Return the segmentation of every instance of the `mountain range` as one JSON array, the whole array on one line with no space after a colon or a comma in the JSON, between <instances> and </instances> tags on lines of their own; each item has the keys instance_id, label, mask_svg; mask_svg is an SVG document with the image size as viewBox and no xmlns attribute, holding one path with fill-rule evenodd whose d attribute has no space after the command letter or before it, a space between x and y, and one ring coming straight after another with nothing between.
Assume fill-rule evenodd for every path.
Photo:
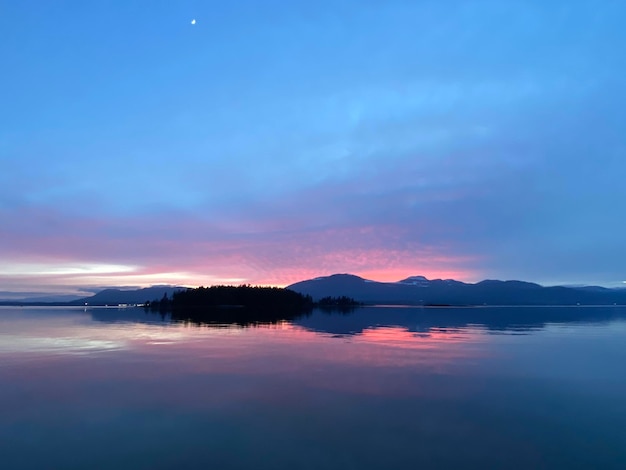
<instances>
[{"instance_id":1,"label":"mountain range","mask_svg":"<svg viewBox=\"0 0 626 470\"><path fill-rule=\"evenodd\" d=\"M0 304L11 305L81 305L99 306L125 304L141 304L147 301L158 300L167 295L170 299L173 293L179 290L185 289L184 287L172 286L164 286L160 285L132 290L111 288L102 290L94 295L86 297L66 296L52 296L46 297L40 296L30 297L26 297L19 299L7 299L0 301Z\"/></svg>"},{"instance_id":2,"label":"mountain range","mask_svg":"<svg viewBox=\"0 0 626 470\"><path fill-rule=\"evenodd\" d=\"M287 286L287 288L305 295L310 295L316 302L324 297L335 297L346 296L366 304L413 305L451 305L455 306L480 305L626 305L626 289L612 289L594 286L562 286L544 287L538 284L520 281L485 280L477 283L466 283L451 279L438 279L430 280L423 276L414 276L395 282L383 282L373 281L349 274L336 274L303 281ZM92 296L81 298L46 298L41 295L20 299L7 299L0 304L25 305L86 305L97 306L127 304L140 304L148 301L161 299L165 295L171 298L173 293L184 288L176 286L154 286L135 290L106 289Z\"/></svg>"},{"instance_id":3,"label":"mountain range","mask_svg":"<svg viewBox=\"0 0 626 470\"><path fill-rule=\"evenodd\" d=\"M347 296L365 304L448 305L600 305L626 304L626 289L611 289L594 286L574 287L565 287L561 286L545 287L531 282L514 281L485 280L474 284L461 282L451 279L440 279L430 280L423 276L414 276L395 282L380 282L368 280L351 274L336 274L331 276L321 277L292 284L288 288L305 295L310 295L315 300L325 297Z\"/></svg>"},{"instance_id":4,"label":"mountain range","mask_svg":"<svg viewBox=\"0 0 626 470\"><path fill-rule=\"evenodd\" d=\"M77 304L98 305L136 304L141 304L147 301L159 300L165 295L170 298L174 292L185 289L184 287L168 286L153 286L151 287L134 290L106 289L92 296L77 300L78 301L72 302Z\"/></svg>"}]
</instances>

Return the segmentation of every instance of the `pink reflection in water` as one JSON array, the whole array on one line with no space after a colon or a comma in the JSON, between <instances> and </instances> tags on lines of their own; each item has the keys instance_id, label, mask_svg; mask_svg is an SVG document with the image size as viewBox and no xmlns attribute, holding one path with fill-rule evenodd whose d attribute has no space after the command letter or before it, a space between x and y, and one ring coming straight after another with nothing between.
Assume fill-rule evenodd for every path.
<instances>
[{"instance_id":1,"label":"pink reflection in water","mask_svg":"<svg viewBox=\"0 0 626 470\"><path fill-rule=\"evenodd\" d=\"M118 407L173 406L183 408L230 406L243 402L285 405L310 398L323 391L355 395L408 396L442 393L435 380L422 381L421 377L457 373L485 353L478 330L433 330L427 333L415 333L401 327L371 327L356 335L338 336L317 333L287 322L250 328L234 327L213 327L164 323L101 323L92 321L87 315L75 311L49 316L30 316L25 311L4 322L0 335L1 369L4 383L10 384L6 392L39 402L91 406L96 398L102 407Z\"/></svg>"}]
</instances>

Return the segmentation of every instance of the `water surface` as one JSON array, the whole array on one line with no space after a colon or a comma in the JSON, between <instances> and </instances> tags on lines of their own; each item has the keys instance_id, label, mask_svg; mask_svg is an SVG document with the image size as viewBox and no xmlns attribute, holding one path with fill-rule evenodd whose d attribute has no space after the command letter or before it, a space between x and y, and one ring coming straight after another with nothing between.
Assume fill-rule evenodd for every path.
<instances>
[{"instance_id":1,"label":"water surface","mask_svg":"<svg viewBox=\"0 0 626 470\"><path fill-rule=\"evenodd\" d=\"M184 468L327 469L422 468L626 468L626 309L622 307L430 309L370 306L347 314L332 315L319 311L292 321L248 326L178 322L136 309L0 308L0 464L2 469L81 468L153 469Z\"/></svg>"}]
</instances>

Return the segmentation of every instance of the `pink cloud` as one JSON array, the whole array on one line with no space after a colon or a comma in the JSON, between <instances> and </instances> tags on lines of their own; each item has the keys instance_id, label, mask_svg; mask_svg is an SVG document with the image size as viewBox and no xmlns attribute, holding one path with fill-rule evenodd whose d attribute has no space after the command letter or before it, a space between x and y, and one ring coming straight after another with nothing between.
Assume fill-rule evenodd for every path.
<instances>
[{"instance_id":1,"label":"pink cloud","mask_svg":"<svg viewBox=\"0 0 626 470\"><path fill-rule=\"evenodd\" d=\"M57 211L31 208L18 215L7 211L2 216L14 222L0 231L0 252L6 268L0 275L5 282L44 285L145 285L165 283L189 285L244 282L256 284L285 285L304 279L339 272L348 272L378 280L397 280L410 275L421 274L431 277L470 279L477 277L472 265L477 259L459 252L458 248L449 244L435 244L415 238L416 234L441 229L423 220L415 230L393 223L353 223L333 226L309 224L304 218L295 221L233 218L215 222L187 214L171 214L167 217L151 216L116 218L69 216ZM57 267L63 272L57 275L26 270L22 275L7 272L6 265L30 264ZM102 272L101 265L118 265L126 268ZM64 272L67 266L79 266L72 273Z\"/></svg>"}]
</instances>

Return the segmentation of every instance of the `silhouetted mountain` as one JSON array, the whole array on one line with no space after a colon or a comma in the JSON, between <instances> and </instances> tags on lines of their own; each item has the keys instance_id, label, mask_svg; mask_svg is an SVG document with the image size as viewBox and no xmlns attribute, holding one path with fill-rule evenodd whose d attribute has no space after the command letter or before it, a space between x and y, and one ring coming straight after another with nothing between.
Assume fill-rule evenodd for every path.
<instances>
[{"instance_id":1,"label":"silhouetted mountain","mask_svg":"<svg viewBox=\"0 0 626 470\"><path fill-rule=\"evenodd\" d=\"M422 276L413 276L397 282L380 282L368 280L349 274L337 274L329 276L317 278L292 284L287 288L312 297L315 301L328 296L338 297L343 295L351 297L360 302L372 304L446 305L603 305L626 305L626 292L622 289L609 289L589 287L578 288L564 287L546 287L533 283L518 281L485 280L475 284L465 283L451 279L443 280L439 279L429 280Z\"/></svg>"},{"instance_id":2,"label":"silhouetted mountain","mask_svg":"<svg viewBox=\"0 0 626 470\"><path fill-rule=\"evenodd\" d=\"M88 297L72 302L74 304L81 305L86 303L93 306L104 305L133 304L139 304L161 298L165 295L171 298L173 293L185 289L181 287L171 286L153 286L151 287L133 290L106 289L90 297Z\"/></svg>"}]
</instances>

